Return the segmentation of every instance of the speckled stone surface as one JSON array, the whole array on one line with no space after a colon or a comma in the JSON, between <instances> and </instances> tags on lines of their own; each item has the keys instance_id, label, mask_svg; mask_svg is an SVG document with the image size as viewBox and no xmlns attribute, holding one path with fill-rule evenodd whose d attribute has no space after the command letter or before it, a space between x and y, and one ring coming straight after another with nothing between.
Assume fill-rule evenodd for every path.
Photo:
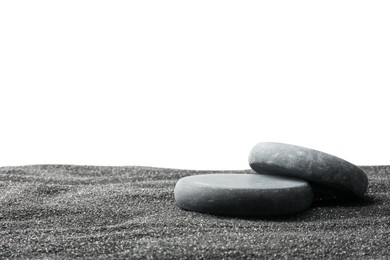
<instances>
[{"instance_id":1,"label":"speckled stone surface","mask_svg":"<svg viewBox=\"0 0 390 260\"><path fill-rule=\"evenodd\" d=\"M264 173L276 175L294 177L303 179L309 181L312 185L317 194L323 194L327 195L336 194L346 196L356 196L360 197L364 196L368 184L368 180L364 171L355 165L335 156L312 149L288 144L264 142L254 146L249 155L249 164L252 169L260 173Z\"/></svg>"},{"instance_id":2,"label":"speckled stone surface","mask_svg":"<svg viewBox=\"0 0 390 260\"><path fill-rule=\"evenodd\" d=\"M0 167L0 259L190 259L374 259L390 259L390 166L362 167L369 177L369 186L364 198L356 200L341 200L315 201L310 209L299 214L286 217L251 218L226 217L181 210L175 203L173 193L176 182L182 177L200 174L214 174L218 172L154 168L148 167L125 167L54 165L36 165L17 167ZM246 170L239 173L249 173L253 170Z\"/></svg>"},{"instance_id":3,"label":"speckled stone surface","mask_svg":"<svg viewBox=\"0 0 390 260\"><path fill-rule=\"evenodd\" d=\"M255 174L208 174L206 175L197 175L185 177L179 180L176 185L174 190L174 194L177 205L182 208L188 210L206 213L233 216L260 216L283 215L294 214L308 209L312 203L314 195L310 186L306 181L277 176L271 176Z\"/></svg>"}]
</instances>

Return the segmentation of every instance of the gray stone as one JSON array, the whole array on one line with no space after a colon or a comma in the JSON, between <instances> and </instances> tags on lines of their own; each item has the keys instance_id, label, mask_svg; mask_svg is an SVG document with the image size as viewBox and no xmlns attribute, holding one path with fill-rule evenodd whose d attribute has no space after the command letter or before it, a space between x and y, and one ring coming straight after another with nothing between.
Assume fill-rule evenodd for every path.
<instances>
[{"instance_id":1,"label":"gray stone","mask_svg":"<svg viewBox=\"0 0 390 260\"><path fill-rule=\"evenodd\" d=\"M174 190L174 194L177 205L182 208L188 210L219 215L236 216L264 216L294 214L305 210L310 207L314 196L311 188L307 181L277 176L271 176L255 174L208 174L204 175L197 175L185 177L179 180L176 185Z\"/></svg>"},{"instance_id":2,"label":"gray stone","mask_svg":"<svg viewBox=\"0 0 390 260\"><path fill-rule=\"evenodd\" d=\"M265 173L275 175L299 178L309 181L312 185L315 193L324 194L334 194L346 196L355 196L362 197L365 193L367 189L368 181L366 174L357 166L344 160L329 154L308 148L288 144L264 142L265 143L258 143L251 151L249 157L249 164L252 169L260 173Z\"/></svg>"}]
</instances>

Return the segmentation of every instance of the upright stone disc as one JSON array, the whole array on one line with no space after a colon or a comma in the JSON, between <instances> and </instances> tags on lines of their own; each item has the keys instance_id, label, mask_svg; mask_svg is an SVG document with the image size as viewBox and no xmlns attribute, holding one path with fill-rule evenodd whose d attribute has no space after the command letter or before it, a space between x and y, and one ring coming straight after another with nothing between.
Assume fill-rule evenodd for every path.
<instances>
[{"instance_id":1,"label":"upright stone disc","mask_svg":"<svg viewBox=\"0 0 390 260\"><path fill-rule=\"evenodd\" d=\"M264 216L294 214L306 210L311 205L314 196L310 186L306 181L277 176L271 176L255 174L209 174L205 175L197 175L185 177L179 180L176 185L174 190L174 194L177 205L182 208L188 210L213 214L233 216Z\"/></svg>"},{"instance_id":2,"label":"upright stone disc","mask_svg":"<svg viewBox=\"0 0 390 260\"><path fill-rule=\"evenodd\" d=\"M320 193L326 193L331 194L363 196L367 189L368 181L366 174L359 167L332 155L308 148L293 145L278 143L265 142L259 143L251 150L249 157L249 164L252 169L260 173L265 173L273 175L285 176L303 179L309 181L313 186L314 191Z\"/></svg>"}]
</instances>

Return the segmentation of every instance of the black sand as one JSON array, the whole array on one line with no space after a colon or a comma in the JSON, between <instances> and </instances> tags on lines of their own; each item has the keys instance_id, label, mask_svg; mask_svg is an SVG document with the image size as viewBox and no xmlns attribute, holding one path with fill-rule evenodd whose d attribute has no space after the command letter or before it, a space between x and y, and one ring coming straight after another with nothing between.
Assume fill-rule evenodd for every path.
<instances>
[{"instance_id":1,"label":"black sand","mask_svg":"<svg viewBox=\"0 0 390 260\"><path fill-rule=\"evenodd\" d=\"M289 217L261 219L230 218L203 214L181 210L174 204L173 191L176 181L183 176L216 172L179 170L142 167L108 167L53 165L40 165L36 166L12 167L0 167L0 258L48 258L52 259L75 258L89 259L106 258L144 259L148 258L171 259L181 258L200 259L205 258L246 259L250 258L371 259L390 259L390 166L362 167L369 177L369 185L367 195L359 201L342 200L338 201L316 201L312 208L301 214Z\"/></svg>"}]
</instances>

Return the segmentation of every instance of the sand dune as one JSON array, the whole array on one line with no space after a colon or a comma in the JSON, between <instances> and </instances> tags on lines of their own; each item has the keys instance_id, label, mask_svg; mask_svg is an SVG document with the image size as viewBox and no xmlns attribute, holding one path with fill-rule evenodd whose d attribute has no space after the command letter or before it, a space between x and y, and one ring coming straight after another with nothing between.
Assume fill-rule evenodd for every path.
<instances>
[{"instance_id":1,"label":"sand dune","mask_svg":"<svg viewBox=\"0 0 390 260\"><path fill-rule=\"evenodd\" d=\"M241 259L254 258L291 258L304 256L313 259L330 258L343 259L390 258L390 166L362 167L369 177L369 188L365 198L358 201L341 200L317 201L309 211L291 217L260 219L227 218L181 210L174 204L173 191L176 181L181 177L194 174L215 173L215 171L197 171L143 167L111 167L56 165L33 165L35 166L0 167L0 258L48 258L52 259L77 258L171 259L182 258L198 259L209 258Z\"/></svg>"}]
</instances>

